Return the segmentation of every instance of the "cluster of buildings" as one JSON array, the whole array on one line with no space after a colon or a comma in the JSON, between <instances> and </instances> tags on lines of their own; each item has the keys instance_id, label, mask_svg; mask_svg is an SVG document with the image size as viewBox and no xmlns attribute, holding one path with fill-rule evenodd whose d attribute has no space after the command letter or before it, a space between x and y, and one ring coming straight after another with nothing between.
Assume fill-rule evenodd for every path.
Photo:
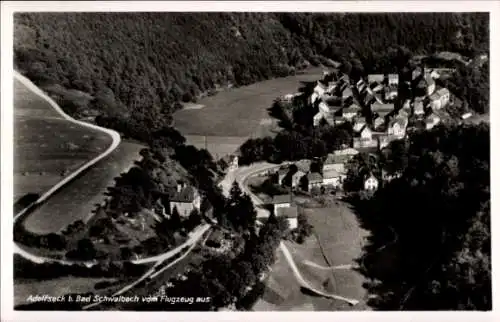
<instances>
[{"instance_id":1,"label":"cluster of buildings","mask_svg":"<svg viewBox=\"0 0 500 322\"><path fill-rule=\"evenodd\" d=\"M323 80L318 81L308 100L312 107L317 108L317 112L313 118L313 126L318 126L324 121L333 126L348 122L352 124L355 135L352 146L357 149L370 148L385 148L391 141L405 137L410 124L410 119L413 118L413 126L418 126L430 129L441 121L440 113L445 106L450 103L450 93L448 89L437 86L435 80L440 77L440 69L431 69L418 67L413 70L395 74L371 74L355 82L349 79L349 76L339 72L325 73Z\"/></svg>"},{"instance_id":2,"label":"cluster of buildings","mask_svg":"<svg viewBox=\"0 0 500 322\"><path fill-rule=\"evenodd\" d=\"M279 184L283 187L295 190L310 191L315 188L327 187L334 188L341 187L346 176L346 164L353 156L359 153L356 149L350 148L339 150L329 154L323 160L317 160L314 162L307 160L303 160L296 163L294 167L288 166L278 170L278 176Z\"/></svg>"}]
</instances>

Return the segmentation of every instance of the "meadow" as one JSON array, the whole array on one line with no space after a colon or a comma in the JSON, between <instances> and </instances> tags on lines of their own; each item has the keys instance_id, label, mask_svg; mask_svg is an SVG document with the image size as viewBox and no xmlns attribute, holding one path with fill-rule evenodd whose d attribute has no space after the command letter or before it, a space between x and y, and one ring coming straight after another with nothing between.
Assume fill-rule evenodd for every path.
<instances>
[{"instance_id":1,"label":"meadow","mask_svg":"<svg viewBox=\"0 0 500 322\"><path fill-rule=\"evenodd\" d=\"M223 90L212 96L208 96L198 100L197 104L203 105L203 109L183 109L174 114L174 126L187 138L188 143L202 147L204 146L204 135L208 138L208 149L213 155L234 152L246 139L271 135L278 129L276 121L268 116L268 110L276 98L283 95L296 92L301 85L301 81L305 82L316 81L322 77L322 68L312 68L300 74L281 78L272 79L245 86Z\"/></svg>"},{"instance_id":2,"label":"meadow","mask_svg":"<svg viewBox=\"0 0 500 322\"><path fill-rule=\"evenodd\" d=\"M30 91L20 82L15 78L14 83L14 198L17 199L28 193L36 193L41 194L61 180L84 163L105 151L112 141L110 136L99 131L82 127L68 121L43 99Z\"/></svg>"},{"instance_id":3,"label":"meadow","mask_svg":"<svg viewBox=\"0 0 500 322\"><path fill-rule=\"evenodd\" d=\"M121 173L126 172L140 157L139 152L145 146L135 143L122 141L118 147L112 153L79 176L70 182L62 189L55 193L24 220L23 225L30 232L43 234L44 233L57 232L64 228L69 224L77 220L81 220L85 221L92 217L97 204L102 204L106 198L105 193L108 187L114 186L114 179L118 177Z\"/></svg>"}]
</instances>

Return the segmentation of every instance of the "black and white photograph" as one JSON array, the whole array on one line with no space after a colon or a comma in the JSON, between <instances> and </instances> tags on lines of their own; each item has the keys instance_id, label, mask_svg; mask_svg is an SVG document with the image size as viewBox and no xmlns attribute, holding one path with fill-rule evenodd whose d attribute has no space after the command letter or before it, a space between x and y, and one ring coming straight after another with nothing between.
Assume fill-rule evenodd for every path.
<instances>
[{"instance_id":1,"label":"black and white photograph","mask_svg":"<svg viewBox=\"0 0 500 322\"><path fill-rule=\"evenodd\" d=\"M203 4L191 7L188 1L170 10L169 1L155 1L163 10L136 3L135 9L123 11L126 1L115 1L107 10L81 4L51 10L50 2L15 8L1 26L11 24L10 41L2 44L2 233L2 273L12 269L10 298L11 322L28 312L109 311L146 312L270 312L493 311L490 145L490 70L492 35L492 6L453 8L454 0L437 11L425 0L413 11L391 9L391 0L378 7L320 6L283 10L267 10L254 2L254 10Z\"/></svg>"}]
</instances>

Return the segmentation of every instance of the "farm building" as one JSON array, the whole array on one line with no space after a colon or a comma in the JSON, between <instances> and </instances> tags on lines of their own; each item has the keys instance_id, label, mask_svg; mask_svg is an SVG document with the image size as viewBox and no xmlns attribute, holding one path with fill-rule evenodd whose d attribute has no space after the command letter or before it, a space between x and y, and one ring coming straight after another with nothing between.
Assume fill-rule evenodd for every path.
<instances>
[{"instance_id":1,"label":"farm building","mask_svg":"<svg viewBox=\"0 0 500 322\"><path fill-rule=\"evenodd\" d=\"M181 217L188 217L194 209L200 210L201 201L201 197L196 188L192 186L182 183L178 183L176 191L170 196L170 214L175 207Z\"/></svg>"}]
</instances>

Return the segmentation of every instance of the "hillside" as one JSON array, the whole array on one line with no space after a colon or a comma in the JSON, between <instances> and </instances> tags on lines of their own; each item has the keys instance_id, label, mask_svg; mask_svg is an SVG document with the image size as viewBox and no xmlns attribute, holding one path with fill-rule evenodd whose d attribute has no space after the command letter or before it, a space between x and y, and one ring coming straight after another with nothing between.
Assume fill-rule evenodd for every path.
<instances>
[{"instance_id":1,"label":"hillside","mask_svg":"<svg viewBox=\"0 0 500 322\"><path fill-rule=\"evenodd\" d=\"M189 101L220 86L249 84L265 79L287 75L308 64L331 64L333 59L339 61L357 59L369 70L391 69L390 54L393 47L404 46L416 54L426 54L439 50L456 52L469 56L478 51L488 51L488 28L489 18L487 14L456 14L444 13L410 14L403 13L385 14L238 13L23 13L15 15L15 67L54 96L68 113L80 117L101 115L97 122L118 129L128 135L141 139L171 122L171 115L181 100ZM71 90L77 90L88 95L76 95ZM126 118L127 127L122 124Z\"/></svg>"}]
</instances>

